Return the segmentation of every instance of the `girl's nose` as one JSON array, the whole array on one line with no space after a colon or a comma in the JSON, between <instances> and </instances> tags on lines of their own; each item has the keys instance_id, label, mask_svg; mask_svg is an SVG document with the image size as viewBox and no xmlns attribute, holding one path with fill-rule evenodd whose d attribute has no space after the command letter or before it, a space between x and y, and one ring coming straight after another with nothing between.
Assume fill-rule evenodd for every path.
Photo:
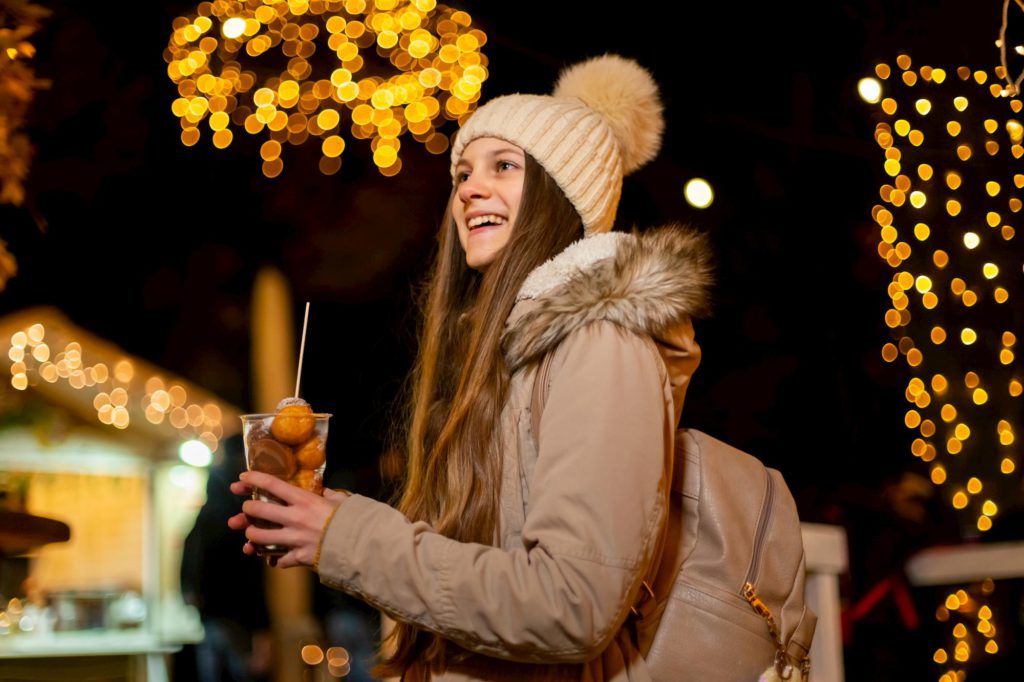
<instances>
[{"instance_id":1,"label":"girl's nose","mask_svg":"<svg viewBox=\"0 0 1024 682\"><path fill-rule=\"evenodd\" d=\"M472 199L485 197L489 195L489 188L484 180L481 179L479 174L471 173L459 186L458 194L463 201L467 201Z\"/></svg>"}]
</instances>

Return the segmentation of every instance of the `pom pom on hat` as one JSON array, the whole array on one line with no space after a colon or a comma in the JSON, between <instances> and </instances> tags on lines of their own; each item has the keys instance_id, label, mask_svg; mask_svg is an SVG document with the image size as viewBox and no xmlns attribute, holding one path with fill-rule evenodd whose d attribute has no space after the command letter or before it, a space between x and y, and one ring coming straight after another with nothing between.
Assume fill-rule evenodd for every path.
<instances>
[{"instance_id":1,"label":"pom pom on hat","mask_svg":"<svg viewBox=\"0 0 1024 682\"><path fill-rule=\"evenodd\" d=\"M609 54L576 64L562 72L553 93L556 98L576 97L600 114L612 130L618 142L624 174L628 175L654 158L660 148L664 122L658 88L650 73L633 60Z\"/></svg>"},{"instance_id":2,"label":"pom pom on hat","mask_svg":"<svg viewBox=\"0 0 1024 682\"><path fill-rule=\"evenodd\" d=\"M623 176L637 169L653 158L659 150L664 121L657 86L649 73L634 61L615 55L605 55L578 64L563 71L553 96L519 94L497 97L478 109L461 128L452 147L451 172L454 179L456 166L467 144L480 137L496 137L516 144L537 161L554 180L580 215L587 235L608 231L612 228L620 196Z\"/></svg>"}]
</instances>

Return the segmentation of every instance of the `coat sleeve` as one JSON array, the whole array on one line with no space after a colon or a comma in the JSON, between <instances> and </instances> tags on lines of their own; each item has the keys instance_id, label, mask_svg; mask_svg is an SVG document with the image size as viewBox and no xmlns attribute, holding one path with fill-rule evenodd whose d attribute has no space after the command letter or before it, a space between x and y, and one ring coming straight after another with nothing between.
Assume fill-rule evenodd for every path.
<instances>
[{"instance_id":1,"label":"coat sleeve","mask_svg":"<svg viewBox=\"0 0 1024 682\"><path fill-rule=\"evenodd\" d=\"M424 522L411 523L393 507L356 495L341 505L322 537L318 572L323 583L353 593L395 617L440 634L467 649L492 656L530 662L584 662L601 653L622 626L653 555L667 503L667 473L674 431L670 390L664 366L650 340L599 321L574 332L562 342L551 365L550 388L540 426L538 459L533 475L521 546L512 549L457 542L436 533Z\"/></svg>"}]
</instances>

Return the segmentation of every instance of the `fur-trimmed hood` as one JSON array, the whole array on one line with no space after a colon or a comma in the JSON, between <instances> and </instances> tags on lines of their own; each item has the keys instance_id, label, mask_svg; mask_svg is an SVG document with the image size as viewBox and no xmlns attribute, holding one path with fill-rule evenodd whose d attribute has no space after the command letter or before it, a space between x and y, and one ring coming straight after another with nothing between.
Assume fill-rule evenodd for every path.
<instances>
[{"instance_id":1,"label":"fur-trimmed hood","mask_svg":"<svg viewBox=\"0 0 1024 682\"><path fill-rule=\"evenodd\" d=\"M573 331L597 320L607 320L633 331L658 337L676 324L708 313L711 279L711 254L706 236L692 229L671 225L637 233L602 233L578 241L533 271L525 281L517 296L517 303L503 337L507 364L511 373L552 350Z\"/></svg>"}]
</instances>

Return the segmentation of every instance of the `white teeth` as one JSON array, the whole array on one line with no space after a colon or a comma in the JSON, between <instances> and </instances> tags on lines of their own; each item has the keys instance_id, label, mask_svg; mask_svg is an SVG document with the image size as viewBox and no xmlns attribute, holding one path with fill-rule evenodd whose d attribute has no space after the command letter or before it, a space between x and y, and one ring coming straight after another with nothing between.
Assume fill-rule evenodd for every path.
<instances>
[{"instance_id":1,"label":"white teeth","mask_svg":"<svg viewBox=\"0 0 1024 682\"><path fill-rule=\"evenodd\" d=\"M503 224L507 221L504 217L492 214L488 215L483 215L472 218L467 221L467 226L471 229L487 223L499 224Z\"/></svg>"}]
</instances>

